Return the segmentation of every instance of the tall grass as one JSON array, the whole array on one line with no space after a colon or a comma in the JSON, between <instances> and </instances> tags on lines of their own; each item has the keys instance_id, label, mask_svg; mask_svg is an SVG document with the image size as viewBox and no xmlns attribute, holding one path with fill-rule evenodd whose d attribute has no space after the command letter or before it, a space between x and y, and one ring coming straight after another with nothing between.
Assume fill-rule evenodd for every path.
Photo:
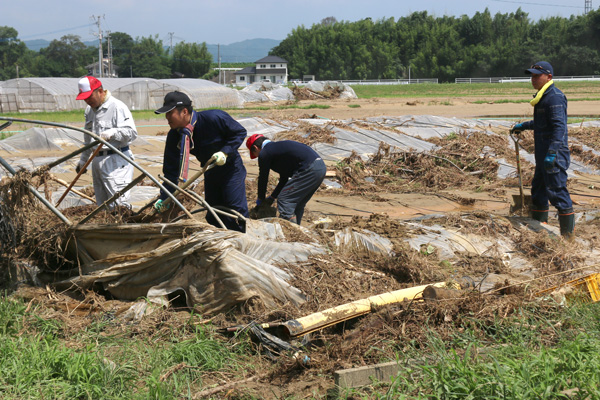
<instances>
[{"instance_id":1,"label":"tall grass","mask_svg":"<svg viewBox=\"0 0 600 400\"><path fill-rule=\"evenodd\" d=\"M159 340L145 334L136 338L134 325L115 330L116 321L102 317L74 335L69 334L69 328L65 322L37 316L41 311L35 307L27 311L24 302L1 296L0 301L0 389L0 399L178 399L182 394L198 392L203 386L203 374L209 371L218 371L222 374L234 374L243 367L248 370L255 368L246 361L252 350L242 337L234 349L204 326L195 327L193 314L188 324L181 326L171 326L169 330L162 333Z\"/></svg>"},{"instance_id":2,"label":"tall grass","mask_svg":"<svg viewBox=\"0 0 600 400\"><path fill-rule=\"evenodd\" d=\"M398 354L400 371L389 385L376 387L374 393L354 391L353 395L364 398L391 399L563 399L600 399L600 306L596 304L580 304L568 309L556 308L551 315L536 308L524 308L518 316L496 320L491 323L473 319L455 332L449 340L442 340L436 333L431 333L426 347L414 347L406 353Z\"/></svg>"}]
</instances>

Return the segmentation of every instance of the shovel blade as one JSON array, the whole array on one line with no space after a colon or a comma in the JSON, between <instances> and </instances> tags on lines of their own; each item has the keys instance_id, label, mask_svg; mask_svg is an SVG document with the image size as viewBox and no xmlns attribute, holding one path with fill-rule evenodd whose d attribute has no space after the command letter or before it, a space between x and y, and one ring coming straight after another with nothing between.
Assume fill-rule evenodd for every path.
<instances>
[{"instance_id":1,"label":"shovel blade","mask_svg":"<svg viewBox=\"0 0 600 400\"><path fill-rule=\"evenodd\" d=\"M531 195L524 195L523 198L523 202L520 194L514 194L516 195L512 195L513 200L513 204L511 204L510 208L510 212L513 213L518 212L516 211L528 212L530 208L531 202Z\"/></svg>"}]
</instances>

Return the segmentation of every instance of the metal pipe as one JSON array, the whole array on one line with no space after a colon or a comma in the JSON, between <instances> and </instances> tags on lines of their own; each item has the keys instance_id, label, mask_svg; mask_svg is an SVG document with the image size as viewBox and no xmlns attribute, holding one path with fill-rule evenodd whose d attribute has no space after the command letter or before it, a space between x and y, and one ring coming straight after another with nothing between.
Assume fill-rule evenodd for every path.
<instances>
[{"instance_id":1,"label":"metal pipe","mask_svg":"<svg viewBox=\"0 0 600 400\"><path fill-rule=\"evenodd\" d=\"M68 219L56 208L43 197L32 185L28 183L27 186L31 193L36 197L45 205L60 219L68 225L71 226L72 222ZM0 156L0 164L10 173L14 176L17 172Z\"/></svg>"},{"instance_id":2,"label":"metal pipe","mask_svg":"<svg viewBox=\"0 0 600 400\"><path fill-rule=\"evenodd\" d=\"M101 209L106 207L110 203L120 196L128 191L134 186L138 184L145 176L141 174L131 182L123 189L117 192L94 210L80 221L76 224L78 225L82 224L86 222L98 213Z\"/></svg>"},{"instance_id":3,"label":"metal pipe","mask_svg":"<svg viewBox=\"0 0 600 400\"><path fill-rule=\"evenodd\" d=\"M61 164L71 158L95 146L100 142L94 141L89 144L84 146L69 154L50 163L44 166L39 167L32 172L33 175L36 175L42 168L47 167L49 170L56 166Z\"/></svg>"},{"instance_id":4,"label":"metal pipe","mask_svg":"<svg viewBox=\"0 0 600 400\"><path fill-rule=\"evenodd\" d=\"M68 125L57 123L43 121L23 119L13 118L0 116L0 120L13 121L37 124L59 127L79 131L90 136L107 147L127 161L131 164L156 184L160 189L164 191L171 200L180 208L185 211L187 211L183 205L169 192L166 189L159 181L146 171L133 160L124 154L118 149L94 133L81 128L73 127Z\"/></svg>"},{"instance_id":5,"label":"metal pipe","mask_svg":"<svg viewBox=\"0 0 600 400\"><path fill-rule=\"evenodd\" d=\"M172 187L177 189L186 195L187 195L196 199L198 203L202 205L208 209L219 224L223 229L227 229L223 222L222 221L216 214L215 210L200 196L194 193L195 197L190 193L187 192L183 187L179 187L167 179L163 179L165 180L163 181ZM161 177L160 174L159 177Z\"/></svg>"}]
</instances>

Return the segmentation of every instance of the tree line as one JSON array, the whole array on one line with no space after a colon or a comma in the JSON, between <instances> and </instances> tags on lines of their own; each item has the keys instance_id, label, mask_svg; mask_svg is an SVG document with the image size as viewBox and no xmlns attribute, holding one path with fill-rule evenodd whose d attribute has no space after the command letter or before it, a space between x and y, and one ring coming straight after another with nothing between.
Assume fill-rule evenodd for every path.
<instances>
[{"instance_id":1,"label":"tree line","mask_svg":"<svg viewBox=\"0 0 600 400\"><path fill-rule=\"evenodd\" d=\"M115 32L110 34L110 43L113 62L119 69L119 77L147 77L159 79L181 76L192 78L200 78L208 74L212 63L212 56L207 49L206 44L179 42L171 49L166 48L158 37L145 37L133 39L128 33ZM77 35L66 35L50 42L48 46L38 51L29 50L25 43L18 38L18 32L12 27L0 26L0 81L20 77L80 77L88 74L87 66L99 61L98 47L85 45ZM107 43L103 43L103 48L106 55Z\"/></svg>"},{"instance_id":2,"label":"tree line","mask_svg":"<svg viewBox=\"0 0 600 400\"><path fill-rule=\"evenodd\" d=\"M410 70L412 78L437 78L443 82L453 82L456 77L502 77L523 75L524 68L537 61L545 60L552 64L556 75L600 75L600 9L569 18L553 17L533 21L519 8L517 12L491 15L488 9L475 13L472 18L465 15L458 17L451 16L435 17L425 12L416 12L396 20L392 18L373 21L369 18L354 22L338 21L332 16L308 28L299 25L270 53L288 60L289 76L301 78L304 74L316 75L317 80L392 79L407 78Z\"/></svg>"},{"instance_id":3,"label":"tree line","mask_svg":"<svg viewBox=\"0 0 600 400\"><path fill-rule=\"evenodd\" d=\"M354 22L338 21L331 16L308 28L300 25L269 53L287 59L290 78L300 78L304 75L315 75L318 80L397 79L407 78L410 72L412 78L437 78L443 82L452 82L457 77L497 77L522 75L524 68L536 61L545 60L551 62L557 75L600 75L600 9L569 18L553 17L533 21L519 8L517 12L491 15L488 9L473 15L435 17L425 12L415 12L405 17L382 19L374 21L369 18ZM158 35L133 39L128 33L116 32L110 34L113 62L119 69L119 77L146 77L159 79L180 76L195 78L209 78L212 58L205 44L179 42L171 49L166 49ZM0 80L12 79L18 76L79 77L88 73L86 66L98 61L98 47L86 46L77 35L67 35L38 51L29 50L14 28L0 25Z\"/></svg>"}]
</instances>

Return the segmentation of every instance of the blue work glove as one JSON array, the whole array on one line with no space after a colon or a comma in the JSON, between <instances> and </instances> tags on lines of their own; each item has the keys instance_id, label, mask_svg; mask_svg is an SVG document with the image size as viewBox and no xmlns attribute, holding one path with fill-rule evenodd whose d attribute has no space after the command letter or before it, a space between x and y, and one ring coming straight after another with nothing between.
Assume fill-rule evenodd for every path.
<instances>
[{"instance_id":1,"label":"blue work glove","mask_svg":"<svg viewBox=\"0 0 600 400\"><path fill-rule=\"evenodd\" d=\"M161 213L168 210L170 208L171 204L170 202L166 204L163 203L163 200L160 199L156 201L153 206L154 208L157 212Z\"/></svg>"},{"instance_id":2,"label":"blue work glove","mask_svg":"<svg viewBox=\"0 0 600 400\"><path fill-rule=\"evenodd\" d=\"M513 134L518 134L525 130L523 123L517 123L511 128L510 133Z\"/></svg>"},{"instance_id":3,"label":"blue work glove","mask_svg":"<svg viewBox=\"0 0 600 400\"><path fill-rule=\"evenodd\" d=\"M555 165L556 155L555 153L548 153L544 159L544 167L548 172L552 170L553 169Z\"/></svg>"},{"instance_id":4,"label":"blue work glove","mask_svg":"<svg viewBox=\"0 0 600 400\"><path fill-rule=\"evenodd\" d=\"M259 199L256 200L256 205L259 206L262 204L263 204L263 202L269 206L273 205L274 199L272 196L270 196L263 200Z\"/></svg>"}]
</instances>

